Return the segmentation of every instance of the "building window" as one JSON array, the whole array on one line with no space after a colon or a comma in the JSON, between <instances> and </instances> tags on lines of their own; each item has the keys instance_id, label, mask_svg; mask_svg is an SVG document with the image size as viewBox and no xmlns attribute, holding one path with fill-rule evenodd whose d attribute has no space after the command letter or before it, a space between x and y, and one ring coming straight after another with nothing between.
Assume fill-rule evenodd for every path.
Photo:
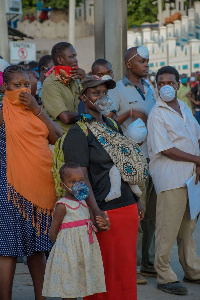
<instances>
[{"instance_id":1,"label":"building window","mask_svg":"<svg viewBox=\"0 0 200 300\"><path fill-rule=\"evenodd\" d=\"M149 63L149 67L154 67L154 63Z\"/></svg>"},{"instance_id":2,"label":"building window","mask_svg":"<svg viewBox=\"0 0 200 300\"><path fill-rule=\"evenodd\" d=\"M79 17L81 17L81 9L79 9Z\"/></svg>"},{"instance_id":3,"label":"building window","mask_svg":"<svg viewBox=\"0 0 200 300\"><path fill-rule=\"evenodd\" d=\"M194 68L199 68L200 64L199 66L199 63L195 63L197 64L194 64Z\"/></svg>"},{"instance_id":4,"label":"building window","mask_svg":"<svg viewBox=\"0 0 200 300\"><path fill-rule=\"evenodd\" d=\"M178 65L178 70L180 70L180 65Z\"/></svg>"},{"instance_id":5,"label":"building window","mask_svg":"<svg viewBox=\"0 0 200 300\"><path fill-rule=\"evenodd\" d=\"M183 64L182 69L188 69L188 65L184 65Z\"/></svg>"},{"instance_id":6,"label":"building window","mask_svg":"<svg viewBox=\"0 0 200 300\"><path fill-rule=\"evenodd\" d=\"M160 62L160 66L164 66L165 64L165 62Z\"/></svg>"},{"instance_id":7,"label":"building window","mask_svg":"<svg viewBox=\"0 0 200 300\"><path fill-rule=\"evenodd\" d=\"M92 16L92 10L93 9L89 8L89 16Z\"/></svg>"}]
</instances>

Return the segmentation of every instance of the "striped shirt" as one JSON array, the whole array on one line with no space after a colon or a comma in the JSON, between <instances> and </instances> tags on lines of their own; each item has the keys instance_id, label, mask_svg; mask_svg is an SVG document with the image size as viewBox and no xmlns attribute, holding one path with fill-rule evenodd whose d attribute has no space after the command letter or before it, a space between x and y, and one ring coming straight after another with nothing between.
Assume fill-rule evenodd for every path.
<instances>
[{"instance_id":1,"label":"striped shirt","mask_svg":"<svg viewBox=\"0 0 200 300\"><path fill-rule=\"evenodd\" d=\"M183 101L178 100L182 116L164 102L158 97L156 104L149 114L148 122L147 126L148 130L148 134L147 141L150 160L150 164L149 166L157 194L163 191L174 189L185 186L185 182L195 173L195 164L190 162L178 161L173 160L162 154L161 152L174 147L188 153L199 156L199 146L198 141L200 138L200 127L187 105Z\"/></svg>"}]
</instances>

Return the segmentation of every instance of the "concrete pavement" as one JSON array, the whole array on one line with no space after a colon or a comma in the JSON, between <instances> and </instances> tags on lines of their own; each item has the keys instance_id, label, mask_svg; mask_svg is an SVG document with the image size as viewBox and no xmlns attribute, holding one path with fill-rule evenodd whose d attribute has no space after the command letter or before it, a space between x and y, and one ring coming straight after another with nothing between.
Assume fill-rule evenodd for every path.
<instances>
[{"instance_id":1,"label":"concrete pavement","mask_svg":"<svg viewBox=\"0 0 200 300\"><path fill-rule=\"evenodd\" d=\"M200 300L200 285L188 283L184 283L188 289L188 295L184 296L171 295L158 290L157 291L156 284L156 278L147 278L148 282L146 285L138 285L138 300L176 300L180 299L189 300ZM33 288L30 275L29 274L27 266L22 263L18 263L16 272L14 280L13 293L13 300L34 300L34 295ZM178 261L177 252L177 247L178 246L174 245L172 256L172 262L171 264L178 277L181 282L184 275L183 271ZM196 246L197 250L197 253L200 257L200 221L199 221L196 228L194 233ZM59 298L50 298L54 300ZM125 300L131 300L130 298Z\"/></svg>"}]
</instances>

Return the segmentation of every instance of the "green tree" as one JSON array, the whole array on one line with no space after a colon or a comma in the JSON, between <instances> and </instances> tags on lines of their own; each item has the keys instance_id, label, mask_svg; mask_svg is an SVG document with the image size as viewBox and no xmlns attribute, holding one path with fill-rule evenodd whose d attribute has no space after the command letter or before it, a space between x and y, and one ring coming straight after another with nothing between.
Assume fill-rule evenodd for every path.
<instances>
[{"instance_id":1,"label":"green tree","mask_svg":"<svg viewBox=\"0 0 200 300\"><path fill-rule=\"evenodd\" d=\"M25 8L29 8L36 7L37 0L22 0L22 7Z\"/></svg>"},{"instance_id":2,"label":"green tree","mask_svg":"<svg viewBox=\"0 0 200 300\"><path fill-rule=\"evenodd\" d=\"M43 6L46 7L51 7L53 9L57 9L62 10L60 9L65 9L69 8L69 0L43 0ZM84 1L82 0L76 0L76 6L77 6L82 2Z\"/></svg>"},{"instance_id":3,"label":"green tree","mask_svg":"<svg viewBox=\"0 0 200 300\"><path fill-rule=\"evenodd\" d=\"M140 26L142 23L147 22L152 23L156 21L157 19L157 1L153 0L135 0L133 1L127 0L127 16L128 28L130 28L133 26Z\"/></svg>"}]
</instances>

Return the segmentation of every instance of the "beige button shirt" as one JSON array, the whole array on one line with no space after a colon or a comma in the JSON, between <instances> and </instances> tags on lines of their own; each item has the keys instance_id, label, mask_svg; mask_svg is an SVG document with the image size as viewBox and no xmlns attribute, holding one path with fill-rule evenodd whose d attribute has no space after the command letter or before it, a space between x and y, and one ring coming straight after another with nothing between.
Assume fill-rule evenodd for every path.
<instances>
[{"instance_id":1,"label":"beige button shirt","mask_svg":"<svg viewBox=\"0 0 200 300\"><path fill-rule=\"evenodd\" d=\"M183 117L158 97L156 104L151 111L149 115L147 127L148 129L148 133L147 140L150 163L149 167L151 176L152 176L157 194L163 191L174 189L185 186L185 182L195 173L195 164L193 163L173 160L162 154L161 152L174 147L185 152L195 155L199 155L199 145L198 141L200 138L200 127L187 105L183 101L178 100Z\"/></svg>"}]
</instances>

